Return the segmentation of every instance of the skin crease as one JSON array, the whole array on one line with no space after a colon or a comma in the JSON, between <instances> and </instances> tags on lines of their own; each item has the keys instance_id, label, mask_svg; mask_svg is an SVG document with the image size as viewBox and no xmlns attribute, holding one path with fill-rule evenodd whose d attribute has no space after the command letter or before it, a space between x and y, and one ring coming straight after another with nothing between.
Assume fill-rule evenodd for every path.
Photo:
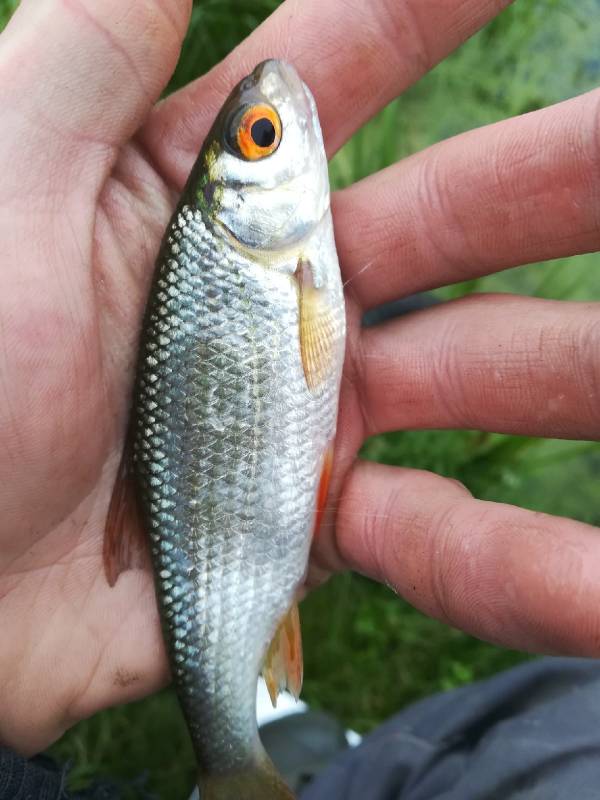
<instances>
[{"instance_id":1,"label":"skin crease","mask_svg":"<svg viewBox=\"0 0 600 800\"><path fill-rule=\"evenodd\" d=\"M28 754L41 750L81 717L154 691L168 679L152 585L146 570L131 570L111 590L105 582L101 559L103 526L126 425L138 326L156 250L173 204L215 114L234 83L267 55L293 61L316 96L330 153L383 104L399 93L506 5L498 0L378 0L368 4L335 0L288 0L249 40L204 78L152 108L175 65L190 8L183 0L25 0L0 40L0 104L3 110L0 155L0 608L0 741ZM352 568L385 581L424 611L489 640L528 650L600 656L600 537L584 524L475 500L457 483L431 474L357 462L356 454L366 434L395 428L468 427L536 435L597 438L600 429L599 305L571 304L502 296L476 296L361 333L360 310L379 301L529 261L595 250L600 239L598 160L599 94L592 94L442 143L340 193L332 199L339 250L348 285L348 347L328 516L315 544L311 584L334 570Z\"/></svg>"}]
</instances>

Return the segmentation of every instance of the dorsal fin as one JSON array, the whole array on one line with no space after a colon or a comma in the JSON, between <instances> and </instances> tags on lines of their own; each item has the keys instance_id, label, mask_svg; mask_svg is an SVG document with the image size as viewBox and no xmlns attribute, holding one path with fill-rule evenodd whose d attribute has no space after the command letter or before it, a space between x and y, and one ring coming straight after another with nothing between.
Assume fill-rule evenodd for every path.
<instances>
[{"instance_id":1,"label":"dorsal fin","mask_svg":"<svg viewBox=\"0 0 600 800\"><path fill-rule=\"evenodd\" d=\"M147 557L142 525L131 470L131 453L130 438L128 435L115 480L105 525L103 549L103 559L106 578L110 586L114 586L120 574L127 570L145 566Z\"/></svg>"}]
</instances>

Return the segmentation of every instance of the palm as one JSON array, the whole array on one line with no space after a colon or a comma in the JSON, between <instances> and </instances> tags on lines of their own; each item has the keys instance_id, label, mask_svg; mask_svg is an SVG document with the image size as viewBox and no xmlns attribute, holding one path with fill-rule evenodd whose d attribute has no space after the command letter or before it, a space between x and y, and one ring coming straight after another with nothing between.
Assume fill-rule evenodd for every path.
<instances>
[{"instance_id":1,"label":"palm","mask_svg":"<svg viewBox=\"0 0 600 800\"><path fill-rule=\"evenodd\" d=\"M10 228L8 245L19 255L5 281L18 277L24 300L19 312L24 325L12 327L4 335L7 359L4 366L11 389L10 417L5 421L4 434L13 445L5 453L4 468L11 476L2 489L10 514L4 515L1 538L3 562L0 583L3 619L3 656L19 677L10 692L20 703L30 703L32 686L51 695L57 715L31 737L31 726L21 715L3 719L12 741L31 750L43 745L71 720L64 713L78 717L104 704L151 690L166 677L149 573L129 572L112 591L105 580L102 562L103 527L126 422L137 330L154 253L170 212L170 200L163 180L135 151L135 144L123 147L109 177L98 171L89 180L103 186L97 199L85 186L67 200L77 212L76 225L61 202L49 222L33 213L20 229ZM31 369L24 369L22 343L26 336L31 342ZM63 680L75 662L79 671L70 685ZM18 214L9 204L2 212L10 220ZM143 178L143 192L131 188L137 178ZM21 202L34 205L35 197L22 197ZM42 239L32 240L35 230L43 230ZM59 173L66 165L53 164Z\"/></svg>"},{"instance_id":2,"label":"palm","mask_svg":"<svg viewBox=\"0 0 600 800\"><path fill-rule=\"evenodd\" d=\"M343 52L341 67L336 61L339 41L326 42L336 79L313 73L314 55L302 45L324 13L339 22L335 3L306 2L299 19L289 3L218 70L155 109L139 128L174 64L186 21L185 4L140 2L124 17L117 1L63 3L64 24L52 17L50 2L38 4L38 34L29 29L26 2L0 44L0 68L11 70L34 37L38 54L0 99L8 112L0 159L0 242L4 256L0 297L2 403L0 407L1 453L0 610L2 617L0 739L30 752L45 746L75 720L102 707L150 692L167 677L149 571L135 570L123 574L114 590L107 587L102 564L103 527L126 424L138 328L157 245L204 133L228 89L260 59L280 52L283 32L293 19L298 34L280 54L295 60L316 93L331 152L380 105L417 77L413 60L396 55L397 76L370 59L362 88L354 86L354 66L361 52ZM573 561L573 580L591 587L575 625L553 613L572 586L566 583L544 610L549 588L523 602L523 592L533 584L526 567L543 551L548 575L565 563L558 539L590 551L597 547L589 528L565 521L532 518L517 509L476 505L460 487L435 476L356 464L356 453L365 435L394 427L473 427L546 435L595 436L599 429L587 385L575 386L566 366L559 375L541 359L537 373L511 375L564 398L544 416L538 415L539 397L510 415L516 399L502 393L478 403L453 356L484 324L506 328L506 318L531 318L531 325L552 326L554 314L574 329L580 310L519 307L514 315L505 303L483 300L422 315L379 332L360 333L360 309L394 296L464 278L466 260L480 273L525 261L594 248L598 234L584 213L593 189L569 160L581 153L567 141L563 152L547 154L555 183L576 196L581 213L565 220L559 201L549 209L547 233L536 218L527 239L505 224L490 257L482 244L506 219L505 207L524 215L529 194L497 192L498 220L490 219L469 194L443 195L443 165L470 164L459 142L420 156L335 198L334 210L342 260L352 288L348 298L349 341L329 519L315 546L315 574L349 565L392 583L418 606L478 634L519 646L595 653L598 644L588 614L597 604L591 589L597 582ZM448 4L444 38L427 28L414 4L404 0L395 12L374 3L372 14L388 56L395 52L386 14L395 19L394 35L403 36L409 7L423 42L419 69L438 59L497 10L498 2L479 3L476 14L459 2ZM64 108L47 102L74 73L68 59L57 72L53 61L60 46L78 59L77 78ZM498 168L483 158L468 186L471 193L492 191ZM506 600L489 565L510 566L519 552L523 563ZM427 196L419 187L434 175L433 196L448 202L421 208L423 230L414 230L413 207ZM394 254L413 235L411 258L420 268L399 275ZM350 14L338 31L340 39L361 40L364 16ZM471 221L468 255L461 251L466 237L441 235L464 217ZM549 166L531 161L528 181L540 191ZM485 131L480 146L497 153L501 136ZM342 113L351 90L359 92L351 114ZM534 141L534 122L513 135ZM474 530L468 559L461 531ZM502 369L490 357L483 380ZM517 546L510 531L529 531ZM398 172L405 193L394 194ZM367 278L361 273L366 263L374 265ZM460 312L464 332L454 325Z\"/></svg>"}]
</instances>

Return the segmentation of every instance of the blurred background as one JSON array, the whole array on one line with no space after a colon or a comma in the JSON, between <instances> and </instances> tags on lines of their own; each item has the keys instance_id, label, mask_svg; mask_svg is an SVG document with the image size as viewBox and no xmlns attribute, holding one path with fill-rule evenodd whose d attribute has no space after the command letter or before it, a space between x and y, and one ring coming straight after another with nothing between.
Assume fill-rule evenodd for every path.
<instances>
[{"instance_id":1,"label":"blurred background","mask_svg":"<svg viewBox=\"0 0 600 800\"><path fill-rule=\"evenodd\" d=\"M546 106L594 87L600 80L600 0L520 0L403 96L389 105L337 154L330 165L333 188L339 188L435 142L471 128ZM490 646L421 615L388 589L357 576L342 575L311 595L302 605L306 676L303 696L312 706L330 711L356 730L364 733L408 703L430 693L464 684L519 662L528 656ZM477 497L511 503L600 525L600 445L488 434L477 431L396 432L367 441L363 455L369 459L432 470L463 481ZM72 761L71 786L76 789L100 774L116 776L128 783L141 776L127 791L131 798L168 798L185 795L191 785L195 765L174 695L168 690L142 702L103 713L71 730L52 750L56 758ZM278 5L277 0L205 0L195 3L191 24L178 67L167 91L172 91L204 72L225 55ZM444 300L472 292L503 291L557 299L600 299L600 254L520 267L488 278L449 287L436 293ZM5 24L17 2L0 0L0 29Z\"/></svg>"}]
</instances>

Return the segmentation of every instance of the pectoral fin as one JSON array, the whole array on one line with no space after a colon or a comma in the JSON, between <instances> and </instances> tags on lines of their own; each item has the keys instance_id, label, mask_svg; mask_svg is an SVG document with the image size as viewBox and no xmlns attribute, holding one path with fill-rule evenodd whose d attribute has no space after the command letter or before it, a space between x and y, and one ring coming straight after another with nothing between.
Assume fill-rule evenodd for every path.
<instances>
[{"instance_id":1,"label":"pectoral fin","mask_svg":"<svg viewBox=\"0 0 600 800\"><path fill-rule=\"evenodd\" d=\"M299 291L299 318L301 358L307 385L311 391L317 390L329 373L333 360L335 336L335 320L324 289L315 287L310 262L300 259L295 274Z\"/></svg>"},{"instance_id":2,"label":"pectoral fin","mask_svg":"<svg viewBox=\"0 0 600 800\"><path fill-rule=\"evenodd\" d=\"M277 697L280 692L288 689L297 700L302 687L303 673L303 657L299 613L297 603L294 603L281 622L277 630L265 657L262 673L270 695L273 706L276 706Z\"/></svg>"}]
</instances>

